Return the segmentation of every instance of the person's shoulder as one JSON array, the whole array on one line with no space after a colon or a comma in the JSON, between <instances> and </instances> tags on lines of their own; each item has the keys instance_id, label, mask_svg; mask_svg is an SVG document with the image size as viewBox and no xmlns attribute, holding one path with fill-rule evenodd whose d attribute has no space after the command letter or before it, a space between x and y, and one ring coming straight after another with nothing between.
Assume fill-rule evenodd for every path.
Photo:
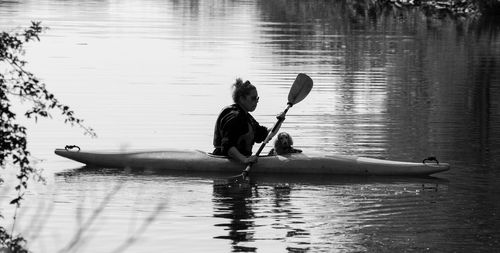
<instances>
[{"instance_id":1,"label":"person's shoulder","mask_svg":"<svg viewBox=\"0 0 500 253\"><path fill-rule=\"evenodd\" d=\"M241 116L242 114L242 113L239 107L235 104L227 106L226 107L222 109L221 114L223 117L230 118L237 118Z\"/></svg>"},{"instance_id":2,"label":"person's shoulder","mask_svg":"<svg viewBox=\"0 0 500 253\"><path fill-rule=\"evenodd\" d=\"M226 106L222 108L222 111L233 110L237 110L238 108L239 107L235 104L231 104L231 105Z\"/></svg>"},{"instance_id":3,"label":"person's shoulder","mask_svg":"<svg viewBox=\"0 0 500 253\"><path fill-rule=\"evenodd\" d=\"M234 111L238 112L236 111L239 111L236 105L232 104L234 105L230 105L225 107L221 110L221 113L229 113Z\"/></svg>"}]
</instances>

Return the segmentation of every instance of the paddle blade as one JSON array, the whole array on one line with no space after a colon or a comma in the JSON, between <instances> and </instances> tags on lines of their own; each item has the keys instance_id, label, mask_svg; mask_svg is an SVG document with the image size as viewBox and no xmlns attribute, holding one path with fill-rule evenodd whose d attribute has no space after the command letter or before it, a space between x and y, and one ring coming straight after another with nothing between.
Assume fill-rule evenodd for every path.
<instances>
[{"instance_id":1,"label":"paddle blade","mask_svg":"<svg viewBox=\"0 0 500 253\"><path fill-rule=\"evenodd\" d=\"M313 86L313 82L311 78L307 75L302 73L300 73L296 78L290 90L288 97L288 103L292 105L293 105L300 102L301 101L308 95L311 90Z\"/></svg>"}]
</instances>

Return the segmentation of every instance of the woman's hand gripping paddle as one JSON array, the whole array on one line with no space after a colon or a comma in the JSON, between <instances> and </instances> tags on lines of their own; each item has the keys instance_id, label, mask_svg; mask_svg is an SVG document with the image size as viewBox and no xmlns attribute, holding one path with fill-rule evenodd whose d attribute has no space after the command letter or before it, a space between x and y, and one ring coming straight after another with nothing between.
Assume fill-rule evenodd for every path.
<instances>
[{"instance_id":1,"label":"woman's hand gripping paddle","mask_svg":"<svg viewBox=\"0 0 500 253\"><path fill-rule=\"evenodd\" d=\"M313 82L311 78L305 74L300 73L296 78L289 92L288 97L288 101L286 109L283 112L278 119L273 128L268 135L261 145L255 155L259 156L266 144L276 135L280 128L282 123L285 119L285 116L288 111L293 105L298 103L304 99L308 95L311 90L313 86ZM246 167L240 175L232 177L228 179L220 179L214 181L214 187L228 187L235 186L248 185L248 181L247 177L252 167L253 163L251 163L246 165Z\"/></svg>"}]
</instances>

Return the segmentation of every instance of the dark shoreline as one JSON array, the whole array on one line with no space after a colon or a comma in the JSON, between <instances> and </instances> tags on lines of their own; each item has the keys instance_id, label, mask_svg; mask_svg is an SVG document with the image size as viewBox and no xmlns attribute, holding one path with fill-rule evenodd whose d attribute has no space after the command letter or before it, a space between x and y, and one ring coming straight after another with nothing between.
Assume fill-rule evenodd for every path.
<instances>
[{"instance_id":1,"label":"dark shoreline","mask_svg":"<svg viewBox=\"0 0 500 253\"><path fill-rule=\"evenodd\" d=\"M429 16L447 16L449 15L457 17L468 17L491 16L495 16L500 15L500 0L377 0L377 4L387 7L398 8L421 8L424 13Z\"/></svg>"},{"instance_id":2,"label":"dark shoreline","mask_svg":"<svg viewBox=\"0 0 500 253\"><path fill-rule=\"evenodd\" d=\"M350 8L354 9L359 13L364 13L370 15L370 13L376 13L381 11L417 9L423 12L426 16L438 18L452 17L457 18L476 18L483 17L500 16L500 0L346 0L345 2Z\"/></svg>"}]
</instances>

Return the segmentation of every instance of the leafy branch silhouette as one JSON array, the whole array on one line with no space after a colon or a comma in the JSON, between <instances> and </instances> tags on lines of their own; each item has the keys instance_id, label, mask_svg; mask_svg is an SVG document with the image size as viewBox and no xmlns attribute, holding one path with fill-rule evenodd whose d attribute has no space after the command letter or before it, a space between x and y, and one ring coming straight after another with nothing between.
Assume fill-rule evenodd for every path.
<instances>
[{"instance_id":1,"label":"leafy branch silhouette","mask_svg":"<svg viewBox=\"0 0 500 253\"><path fill-rule=\"evenodd\" d=\"M29 102L30 106L24 114L25 118L30 118L36 121L40 118L51 117L50 111L54 110L61 112L65 123L78 126L84 130L84 134L97 137L93 129L83 124L83 120L75 116L75 112L68 106L60 102L52 93L48 91L45 84L25 68L27 63L23 58L25 51L24 47L26 43L40 40L40 34L48 28L41 26L41 22L31 22L30 26L21 32L0 32L0 153L0 167L5 168L10 161L19 169L17 176L18 183L15 187L18 196L11 200L10 204L16 205L16 211L14 215L14 221L10 233L4 228L0 226L0 249L7 249L13 252L28 252L25 246L26 240L20 236L13 236L17 211L20 206L25 191L28 187L28 179L33 178L43 182L44 179L39 172L30 162L30 153L27 147L27 128L17 123L17 115L12 109L12 99L16 98L21 102ZM0 183L4 182L0 176Z\"/></svg>"}]
</instances>

